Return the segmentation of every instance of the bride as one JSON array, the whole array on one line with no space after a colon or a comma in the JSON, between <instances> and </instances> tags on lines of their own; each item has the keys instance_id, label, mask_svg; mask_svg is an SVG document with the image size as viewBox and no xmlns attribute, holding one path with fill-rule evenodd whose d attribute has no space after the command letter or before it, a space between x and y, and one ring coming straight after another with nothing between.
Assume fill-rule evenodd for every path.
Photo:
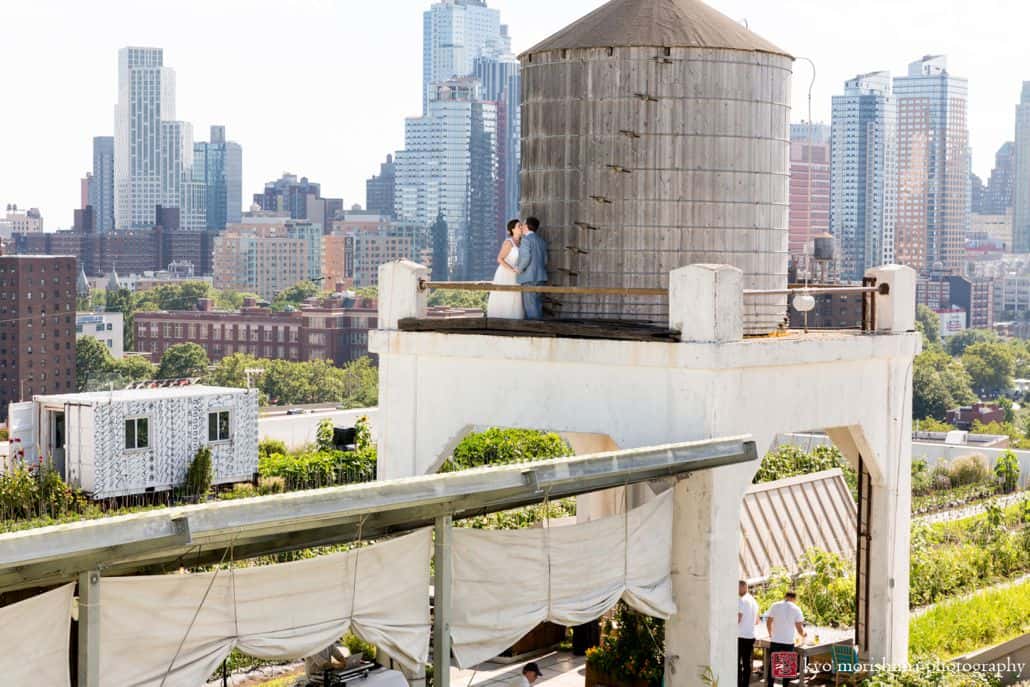
<instances>
[{"instance_id":1,"label":"bride","mask_svg":"<svg viewBox=\"0 0 1030 687\"><path fill-rule=\"evenodd\" d=\"M508 222L507 227L508 238L503 242L497 258L498 266L494 275L493 284L516 285L517 266L519 250L523 229L519 220L513 219ZM522 294L516 291L492 291L489 295L487 306L487 318L524 319L524 314Z\"/></svg>"}]
</instances>

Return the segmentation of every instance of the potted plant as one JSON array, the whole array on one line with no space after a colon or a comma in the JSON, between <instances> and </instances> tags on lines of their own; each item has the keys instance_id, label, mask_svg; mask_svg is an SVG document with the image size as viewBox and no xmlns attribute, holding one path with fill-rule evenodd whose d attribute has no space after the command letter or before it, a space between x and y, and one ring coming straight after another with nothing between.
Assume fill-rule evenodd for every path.
<instances>
[{"instance_id":1,"label":"potted plant","mask_svg":"<svg viewBox=\"0 0 1030 687\"><path fill-rule=\"evenodd\" d=\"M636 613L620 602L614 610L611 616L602 623L602 638L599 646L586 650L586 687L660 687L664 672L664 625L663 621Z\"/></svg>"}]
</instances>

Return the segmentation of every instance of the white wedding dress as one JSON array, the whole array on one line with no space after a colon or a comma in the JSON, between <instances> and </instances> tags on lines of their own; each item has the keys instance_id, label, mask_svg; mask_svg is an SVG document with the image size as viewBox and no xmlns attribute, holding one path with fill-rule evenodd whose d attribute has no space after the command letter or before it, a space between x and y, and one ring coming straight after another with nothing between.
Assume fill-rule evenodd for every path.
<instances>
[{"instance_id":1,"label":"white wedding dress","mask_svg":"<svg viewBox=\"0 0 1030 687\"><path fill-rule=\"evenodd\" d=\"M503 319L525 319L521 292L513 291L505 291L503 292L490 292L487 305L487 317ZM516 285L516 273L499 264L493 279L493 284ZM510 239L505 240L512 245L504 261L513 268L518 264L519 247Z\"/></svg>"}]
</instances>

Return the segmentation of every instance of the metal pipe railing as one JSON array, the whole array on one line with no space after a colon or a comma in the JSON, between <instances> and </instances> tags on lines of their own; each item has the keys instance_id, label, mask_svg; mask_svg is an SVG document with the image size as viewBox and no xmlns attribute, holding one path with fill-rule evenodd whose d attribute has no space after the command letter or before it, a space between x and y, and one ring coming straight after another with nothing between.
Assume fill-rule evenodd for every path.
<instances>
[{"instance_id":1,"label":"metal pipe railing","mask_svg":"<svg viewBox=\"0 0 1030 687\"><path fill-rule=\"evenodd\" d=\"M418 281L420 290L438 289L443 290L515 292L598 295L649 296L668 296L668 288L595 287L540 285L507 285L481 281L467 282L423 280ZM843 295L860 294L872 294L889 295L889 285L885 283L878 286L842 286L792 287L784 289L758 290L745 289L743 293L744 297L791 295L804 292L812 295L831 294Z\"/></svg>"}]
</instances>

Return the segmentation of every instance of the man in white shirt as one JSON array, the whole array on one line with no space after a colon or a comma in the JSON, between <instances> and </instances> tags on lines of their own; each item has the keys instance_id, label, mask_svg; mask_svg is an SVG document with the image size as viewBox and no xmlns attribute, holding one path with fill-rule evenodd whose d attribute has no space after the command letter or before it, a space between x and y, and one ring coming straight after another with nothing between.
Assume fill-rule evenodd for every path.
<instances>
[{"instance_id":1,"label":"man in white shirt","mask_svg":"<svg viewBox=\"0 0 1030 687\"><path fill-rule=\"evenodd\" d=\"M770 654L781 652L794 652L795 631L804 639L805 635L803 613L796 603L796 594L792 591L787 591L784 600L774 604L765 615L770 642ZM773 687L774 681L772 675L772 661L768 661L767 687ZM785 678L781 680L784 687L789 684L789 680Z\"/></svg>"},{"instance_id":2,"label":"man in white shirt","mask_svg":"<svg viewBox=\"0 0 1030 687\"><path fill-rule=\"evenodd\" d=\"M755 628L759 621L759 610L757 602L749 592L747 584L743 579L738 582L738 596L739 594L737 619L738 627L738 687L748 687L752 670L753 650L755 642Z\"/></svg>"}]
</instances>

